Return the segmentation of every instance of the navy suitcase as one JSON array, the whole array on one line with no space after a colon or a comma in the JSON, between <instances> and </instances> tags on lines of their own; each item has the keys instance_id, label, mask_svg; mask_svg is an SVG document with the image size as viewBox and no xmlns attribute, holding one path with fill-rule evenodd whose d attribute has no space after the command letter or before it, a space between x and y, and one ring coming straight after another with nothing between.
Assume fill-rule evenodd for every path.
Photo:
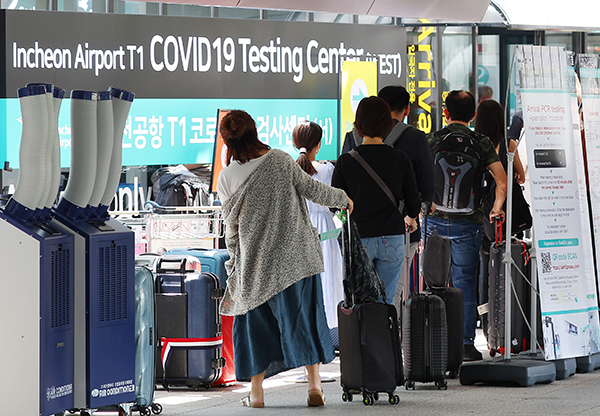
<instances>
[{"instance_id":1,"label":"navy suitcase","mask_svg":"<svg viewBox=\"0 0 600 416\"><path fill-rule=\"evenodd\" d=\"M154 365L156 344L155 335L154 279L152 271L144 266L135 266L135 296L136 310L135 319L136 341L135 380L135 390L136 396L133 410L139 411L141 415L158 414L162 413L162 406L157 403L153 403L155 386L155 369Z\"/></svg>"},{"instance_id":2,"label":"navy suitcase","mask_svg":"<svg viewBox=\"0 0 600 416\"><path fill-rule=\"evenodd\" d=\"M156 330L160 352L156 360L156 379L166 387L170 385L185 385L196 388L209 386L220 377L224 361L222 354L222 341L221 317L217 309L224 290L220 285L219 278L213 273L186 270L186 257L165 256L158 261L156 275L156 313L157 317Z\"/></svg>"},{"instance_id":3,"label":"navy suitcase","mask_svg":"<svg viewBox=\"0 0 600 416\"><path fill-rule=\"evenodd\" d=\"M448 349L448 340L445 303L439 296L426 293L411 293L406 302L403 313L402 338L404 373L406 380L405 385L406 389L415 388L415 382L435 382L438 389L447 388L446 374Z\"/></svg>"},{"instance_id":4,"label":"navy suitcase","mask_svg":"<svg viewBox=\"0 0 600 416\"><path fill-rule=\"evenodd\" d=\"M188 248L176 248L168 251L166 255L186 255L198 258L201 264L201 270L204 272L210 272L215 274L219 277L222 288L226 288L226 283L228 277L225 266L225 262L229 260L230 256L226 249ZM236 381L235 372L234 356L232 335L234 318L230 316L222 316L223 347L222 354L226 361L222 371L221 377L212 384L217 385L223 385L230 384Z\"/></svg>"}]
</instances>

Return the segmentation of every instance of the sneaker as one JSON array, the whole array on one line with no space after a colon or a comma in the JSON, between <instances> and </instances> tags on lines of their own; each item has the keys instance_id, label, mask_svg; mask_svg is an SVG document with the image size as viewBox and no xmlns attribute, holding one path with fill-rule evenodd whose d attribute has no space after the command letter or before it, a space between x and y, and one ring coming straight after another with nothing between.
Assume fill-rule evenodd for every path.
<instances>
[{"instance_id":1,"label":"sneaker","mask_svg":"<svg viewBox=\"0 0 600 416\"><path fill-rule=\"evenodd\" d=\"M473 346L475 345L467 345L465 344L464 346L463 361L467 362L468 361L479 361L483 359L483 357L481 353Z\"/></svg>"}]
</instances>

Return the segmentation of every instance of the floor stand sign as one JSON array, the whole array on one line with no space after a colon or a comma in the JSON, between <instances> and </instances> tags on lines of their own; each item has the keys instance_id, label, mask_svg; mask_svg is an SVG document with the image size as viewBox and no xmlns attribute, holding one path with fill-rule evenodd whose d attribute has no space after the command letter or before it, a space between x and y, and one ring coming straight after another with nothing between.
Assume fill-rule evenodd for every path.
<instances>
[{"instance_id":1,"label":"floor stand sign","mask_svg":"<svg viewBox=\"0 0 600 416\"><path fill-rule=\"evenodd\" d=\"M549 360L590 355L591 351L590 333L597 332L598 321L594 270L589 261L592 257L591 246L582 229L589 226L589 222L582 213L582 209L579 177L583 172L581 146L575 147L567 61L564 49L555 47L519 46L516 51L521 81L521 93L528 153L532 211L534 228L534 243L537 254L537 269L541 306L545 358Z\"/></svg>"},{"instance_id":2,"label":"floor stand sign","mask_svg":"<svg viewBox=\"0 0 600 416\"><path fill-rule=\"evenodd\" d=\"M591 200L592 222L590 229L590 235L592 230L595 243L595 251L596 259L600 259L598 255L600 248L600 114L600 59L599 55L576 54L580 82L580 105L583 121L585 141L583 146L585 151L588 177L588 187ZM600 366L600 328L598 324L598 310L594 309L590 314L590 324L587 331L590 339L589 348L590 358L586 360L578 359L578 370L583 371L590 371ZM597 298L594 296L593 303L597 306ZM597 285L597 274L593 283ZM597 293L590 293L589 298Z\"/></svg>"}]
</instances>

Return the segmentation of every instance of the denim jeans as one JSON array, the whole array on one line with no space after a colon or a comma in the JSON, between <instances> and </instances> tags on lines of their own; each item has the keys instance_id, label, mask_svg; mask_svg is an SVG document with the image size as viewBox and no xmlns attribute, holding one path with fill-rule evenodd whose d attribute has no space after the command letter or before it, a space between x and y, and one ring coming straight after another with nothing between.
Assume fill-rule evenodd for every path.
<instances>
[{"instance_id":1,"label":"denim jeans","mask_svg":"<svg viewBox=\"0 0 600 416\"><path fill-rule=\"evenodd\" d=\"M361 239L363 245L366 249L370 259L371 259L380 278L384 284L387 303L393 304L404 258L404 235L391 235L378 237L366 238Z\"/></svg>"},{"instance_id":2,"label":"denim jeans","mask_svg":"<svg viewBox=\"0 0 600 416\"><path fill-rule=\"evenodd\" d=\"M480 258L479 253L482 242L483 226L465 221L428 216L427 221L427 235L437 228L438 235L449 237L451 242L451 269L453 286L462 290L464 294L464 344L474 344L476 325L476 317L477 297L476 288L477 270Z\"/></svg>"}]
</instances>

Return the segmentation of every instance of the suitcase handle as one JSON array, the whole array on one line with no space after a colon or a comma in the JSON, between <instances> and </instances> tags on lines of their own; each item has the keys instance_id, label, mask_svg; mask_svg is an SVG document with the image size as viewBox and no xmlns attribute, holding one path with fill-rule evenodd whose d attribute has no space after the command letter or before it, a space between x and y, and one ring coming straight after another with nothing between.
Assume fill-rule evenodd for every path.
<instances>
[{"instance_id":1,"label":"suitcase handle","mask_svg":"<svg viewBox=\"0 0 600 416\"><path fill-rule=\"evenodd\" d=\"M156 273L157 275L157 279L156 292L161 294L160 287L160 275L168 273L180 273L180 289L181 293L185 293L185 276L187 272L186 268L187 260L185 257L179 258L174 258L162 257L158 260ZM163 264L177 264L177 267L163 267Z\"/></svg>"},{"instance_id":2,"label":"suitcase handle","mask_svg":"<svg viewBox=\"0 0 600 416\"><path fill-rule=\"evenodd\" d=\"M502 218L501 216L496 216L495 218L494 216L495 224L495 244L498 245L503 242L503 236L502 227L503 223Z\"/></svg>"}]
</instances>

